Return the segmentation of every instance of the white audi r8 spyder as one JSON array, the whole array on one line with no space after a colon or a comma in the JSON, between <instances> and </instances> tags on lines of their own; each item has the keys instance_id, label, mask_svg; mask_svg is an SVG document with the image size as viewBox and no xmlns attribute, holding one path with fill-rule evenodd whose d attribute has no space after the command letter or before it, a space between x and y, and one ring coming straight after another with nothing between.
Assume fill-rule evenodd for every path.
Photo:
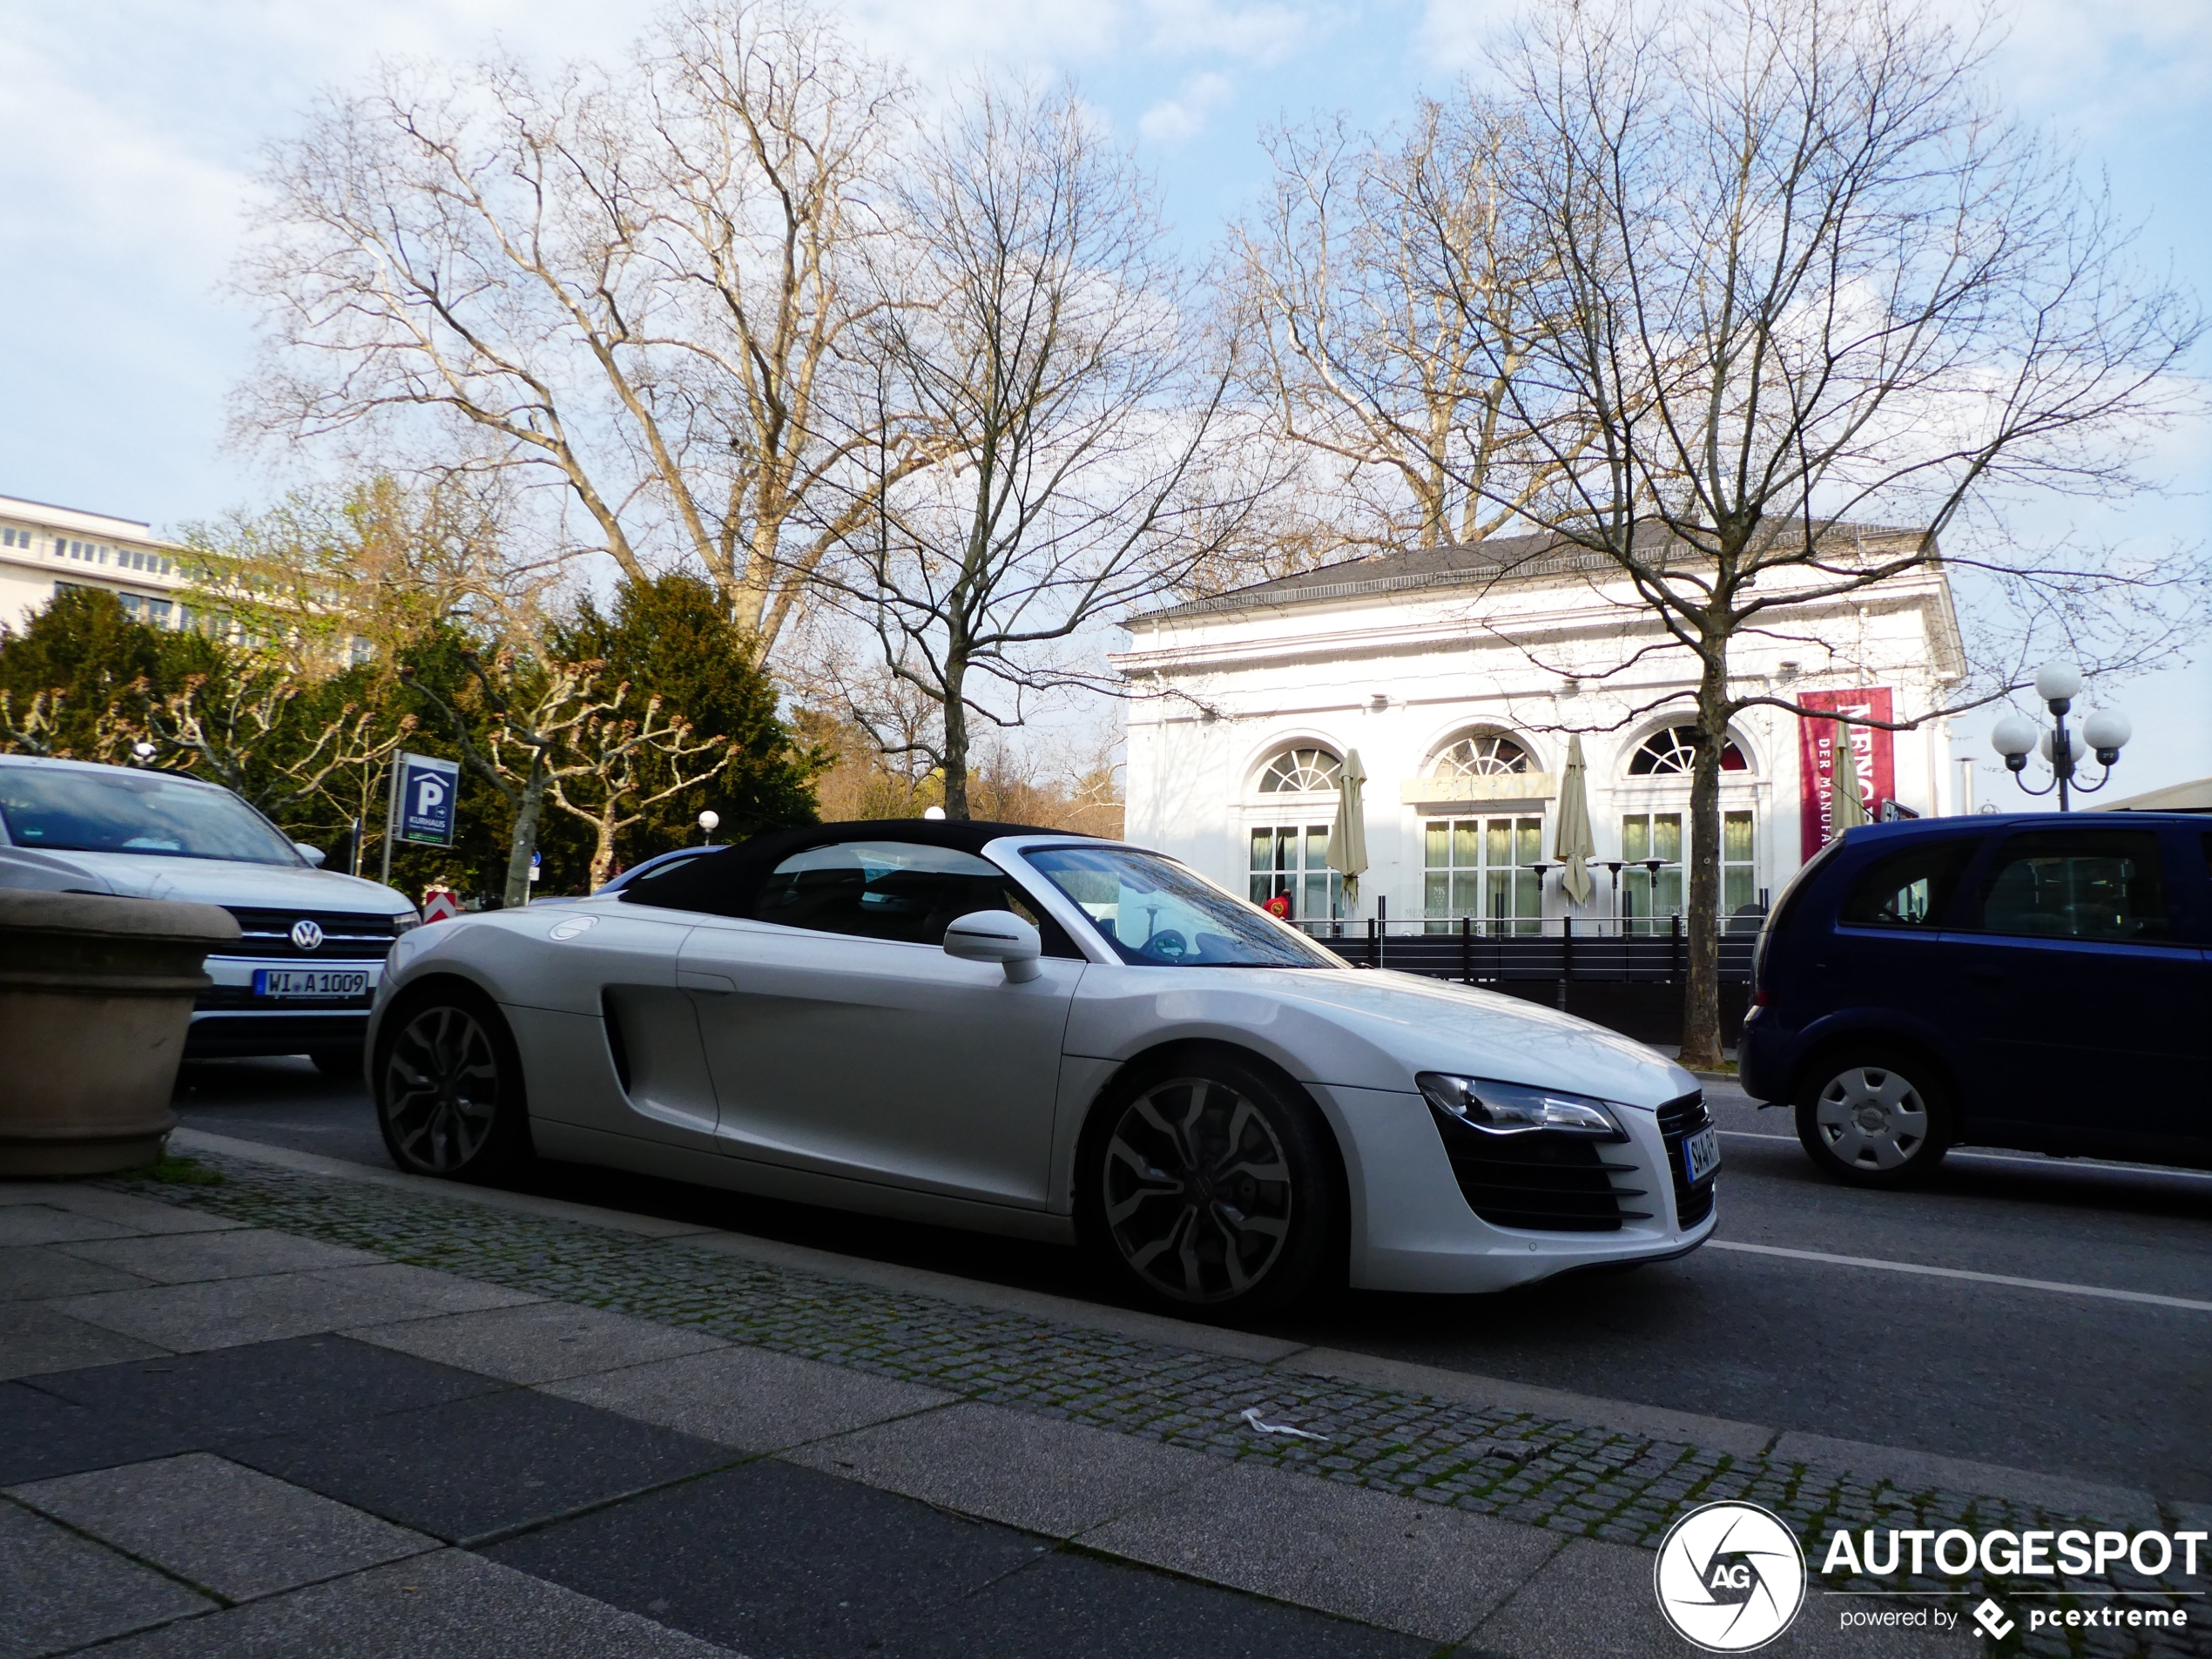
<instances>
[{"instance_id":1,"label":"white audi r8 spyder","mask_svg":"<svg viewBox=\"0 0 2212 1659\"><path fill-rule=\"evenodd\" d=\"M1572 1270L1659 1260L1696 1248L1713 1229L1717 1145L1691 1074L1613 1032L1509 996L1387 971L1360 970L1170 858L1131 845L1000 824L905 821L813 826L655 867L588 900L477 915L410 932L395 948L372 1016L370 1074L386 1143L402 1170L479 1179L534 1153L802 1202L1082 1245L1150 1299L1182 1311L1242 1317L1282 1305L1325 1276L1386 1291L1488 1291Z\"/></svg>"}]
</instances>

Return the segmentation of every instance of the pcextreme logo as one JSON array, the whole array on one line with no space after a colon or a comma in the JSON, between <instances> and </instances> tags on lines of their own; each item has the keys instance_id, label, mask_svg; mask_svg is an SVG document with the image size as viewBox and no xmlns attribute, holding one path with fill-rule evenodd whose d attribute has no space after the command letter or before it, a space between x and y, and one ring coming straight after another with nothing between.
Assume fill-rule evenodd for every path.
<instances>
[{"instance_id":1,"label":"pcextreme logo","mask_svg":"<svg viewBox=\"0 0 2212 1659\"><path fill-rule=\"evenodd\" d=\"M1756 1505L1726 1501L1703 1505L1683 1516L1670 1527L1661 1543L1655 1568L1655 1595L1662 1616L1682 1637L1704 1649L1723 1653L1748 1652L1768 1644L1789 1627L1803 1603L1806 1577L1804 1559L1793 1533L1777 1515Z\"/></svg>"}]
</instances>

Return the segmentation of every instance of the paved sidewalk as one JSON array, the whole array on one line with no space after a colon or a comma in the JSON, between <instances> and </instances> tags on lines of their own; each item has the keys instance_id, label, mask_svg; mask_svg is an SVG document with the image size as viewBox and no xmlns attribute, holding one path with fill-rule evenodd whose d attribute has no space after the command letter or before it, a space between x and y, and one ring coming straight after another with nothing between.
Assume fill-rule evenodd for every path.
<instances>
[{"instance_id":1,"label":"paved sidewalk","mask_svg":"<svg viewBox=\"0 0 2212 1659\"><path fill-rule=\"evenodd\" d=\"M1812 1539L1838 1520L1865 1525L2049 1526L2057 1512L2020 1498L1896 1483L1774 1454L1710 1424L1716 1446L1665 1435L1700 1422L1659 1412L1643 1433L1338 1376L1360 1366L1266 1339L1069 1304L1049 1318L1026 1293L900 1284L900 1272L710 1231L335 1166L320 1174L228 1157L220 1184L0 1185L0 1659L78 1649L138 1655L864 1654L1637 1655L1693 1651L1666 1635L1650 1600L1651 1544L1682 1508L1723 1495L1767 1503ZM1818 1596L1771 1653L1969 1652L1966 1636L1840 1635ZM1322 1439L1256 1433L1244 1411Z\"/></svg>"}]
</instances>

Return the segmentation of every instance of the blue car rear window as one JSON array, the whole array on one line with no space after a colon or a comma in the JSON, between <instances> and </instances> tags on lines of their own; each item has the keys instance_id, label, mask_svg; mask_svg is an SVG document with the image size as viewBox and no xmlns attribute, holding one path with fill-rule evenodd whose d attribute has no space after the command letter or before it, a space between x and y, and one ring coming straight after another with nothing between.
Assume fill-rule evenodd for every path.
<instances>
[{"instance_id":1,"label":"blue car rear window","mask_svg":"<svg viewBox=\"0 0 2212 1659\"><path fill-rule=\"evenodd\" d=\"M1839 910L1838 921L1850 926L1933 928L1940 925L1959 876L1979 843L1975 838L1961 838L1918 845L1878 860L1856 880Z\"/></svg>"}]
</instances>

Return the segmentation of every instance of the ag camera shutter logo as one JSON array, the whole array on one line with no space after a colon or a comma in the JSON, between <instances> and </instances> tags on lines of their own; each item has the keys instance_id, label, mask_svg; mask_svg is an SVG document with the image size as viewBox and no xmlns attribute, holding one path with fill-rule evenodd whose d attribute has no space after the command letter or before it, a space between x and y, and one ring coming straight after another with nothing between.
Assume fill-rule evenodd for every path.
<instances>
[{"instance_id":1,"label":"ag camera shutter logo","mask_svg":"<svg viewBox=\"0 0 2212 1659\"><path fill-rule=\"evenodd\" d=\"M1709 1652L1743 1653L1764 1646L1787 1629L1804 1602L1806 1568L1801 1548L1790 1528L1770 1512L1756 1505L1730 1501L1703 1505L1673 1524L1661 1542L1655 1568L1655 1595L1662 1616L1679 1635Z\"/></svg>"}]
</instances>

